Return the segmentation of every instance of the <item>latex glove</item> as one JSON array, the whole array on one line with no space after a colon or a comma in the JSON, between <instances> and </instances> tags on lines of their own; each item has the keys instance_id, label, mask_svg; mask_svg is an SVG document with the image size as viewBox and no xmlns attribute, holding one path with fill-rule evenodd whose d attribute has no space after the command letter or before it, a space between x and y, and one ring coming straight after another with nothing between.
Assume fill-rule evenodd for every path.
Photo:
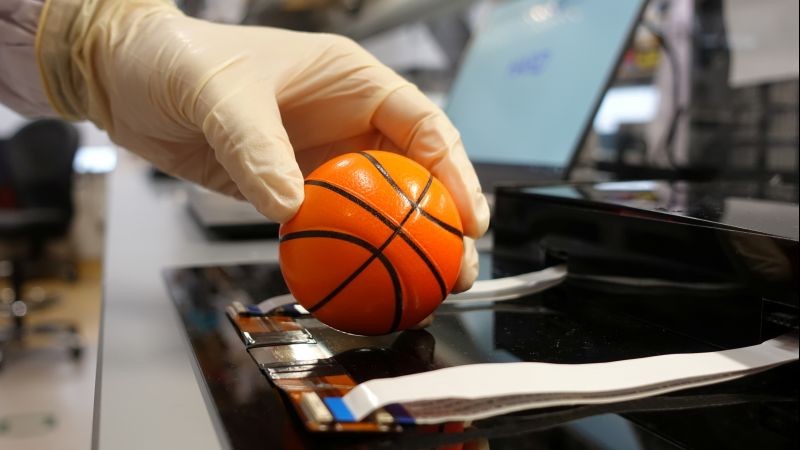
<instances>
[{"instance_id":1,"label":"latex glove","mask_svg":"<svg viewBox=\"0 0 800 450\"><path fill-rule=\"evenodd\" d=\"M283 223L296 212L303 199L303 175L335 155L363 149L380 149L400 152L424 165L447 186L458 206L466 236L478 238L488 227L489 211L472 166L465 153L458 133L443 113L415 87L376 60L356 43L341 36L295 32L271 28L221 25L186 17L167 0L49 0L44 8L37 38L37 56L47 94L58 112L69 119L88 118L106 130L113 141L142 156L166 172L250 201L264 216ZM477 273L477 255L471 242L467 239L461 275L455 290L469 288Z\"/></svg>"}]
</instances>

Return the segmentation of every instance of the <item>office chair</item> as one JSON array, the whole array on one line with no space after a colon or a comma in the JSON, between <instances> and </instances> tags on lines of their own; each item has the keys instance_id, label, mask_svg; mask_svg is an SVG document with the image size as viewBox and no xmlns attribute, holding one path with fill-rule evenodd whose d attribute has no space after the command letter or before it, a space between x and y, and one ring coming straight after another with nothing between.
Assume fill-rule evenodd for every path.
<instances>
[{"instance_id":1,"label":"office chair","mask_svg":"<svg viewBox=\"0 0 800 450\"><path fill-rule=\"evenodd\" d=\"M11 325L0 331L0 368L6 359L7 351L15 346L24 347L27 335L38 334L63 335L63 344L74 359L80 358L83 349L76 325L69 323L50 323L33 326L27 325L25 320L31 309L23 294L27 279L26 270L29 264L40 259L49 240L62 237L69 231L74 211L72 195L73 161L79 145L79 134L73 126L60 120L44 119L34 121L22 127L5 143L2 157L13 194L14 208L0 210L0 240L11 247L11 262L10 266L11 294L7 300L6 314L11 317Z\"/></svg>"}]
</instances>

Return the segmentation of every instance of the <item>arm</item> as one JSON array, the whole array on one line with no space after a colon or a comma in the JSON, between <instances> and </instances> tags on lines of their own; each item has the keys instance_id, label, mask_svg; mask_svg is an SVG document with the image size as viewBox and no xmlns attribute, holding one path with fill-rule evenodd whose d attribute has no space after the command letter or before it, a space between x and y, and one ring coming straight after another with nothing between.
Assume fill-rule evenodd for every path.
<instances>
[{"instance_id":1,"label":"arm","mask_svg":"<svg viewBox=\"0 0 800 450\"><path fill-rule=\"evenodd\" d=\"M0 4L0 102L21 114L27 116L50 116L55 115L42 88L42 84L37 66L34 50L38 20L45 0L3 0Z\"/></svg>"},{"instance_id":2,"label":"arm","mask_svg":"<svg viewBox=\"0 0 800 450\"><path fill-rule=\"evenodd\" d=\"M303 200L303 176L323 162L342 153L366 149L380 149L402 153L423 165L445 184L457 204L466 236L466 252L457 290L467 289L477 275L477 255L470 239L481 236L488 226L489 210L458 133L442 111L412 85L347 38L330 34L293 32L276 28L222 25L186 17L168 0L46 0L38 26L36 54L44 89L55 111L69 119L89 119L105 130L115 142L140 155L167 172L224 193L248 200L264 215L281 223L292 217Z\"/></svg>"}]
</instances>

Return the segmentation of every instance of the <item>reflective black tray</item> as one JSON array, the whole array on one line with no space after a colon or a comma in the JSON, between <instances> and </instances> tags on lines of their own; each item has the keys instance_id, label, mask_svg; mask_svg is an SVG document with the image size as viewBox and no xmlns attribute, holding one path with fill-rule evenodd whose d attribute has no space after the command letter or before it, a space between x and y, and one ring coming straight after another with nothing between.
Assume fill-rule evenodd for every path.
<instances>
[{"instance_id":1,"label":"reflective black tray","mask_svg":"<svg viewBox=\"0 0 800 450\"><path fill-rule=\"evenodd\" d=\"M256 303L271 296L288 292L276 264L179 268L164 273L196 360L197 375L222 442L235 450L271 448L430 448L476 448L488 444L490 449L561 448L798 448L798 399L796 363L733 382L624 403L532 410L475 422L459 433L420 427L399 433L328 434L307 432L285 400L257 368L223 311L231 302ZM478 362L537 361L560 363L590 363L670 353L707 351L719 349L712 344L626 314L625 310L567 284L544 293L488 307L462 308L443 306L438 310L432 327L371 338L342 334L311 319L301 319L314 336L331 349L337 359L358 381ZM484 275L497 277L526 271L530 268L503 262L482 254ZM749 337L742 340L755 344L762 337ZM500 383L504 380L474 380L478 383Z\"/></svg>"}]
</instances>

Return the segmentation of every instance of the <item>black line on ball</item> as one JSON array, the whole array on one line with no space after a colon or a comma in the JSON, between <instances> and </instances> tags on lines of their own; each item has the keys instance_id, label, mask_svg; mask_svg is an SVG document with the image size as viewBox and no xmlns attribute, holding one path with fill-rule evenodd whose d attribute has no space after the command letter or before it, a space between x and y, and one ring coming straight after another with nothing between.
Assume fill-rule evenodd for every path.
<instances>
[{"instance_id":1,"label":"black line on ball","mask_svg":"<svg viewBox=\"0 0 800 450\"><path fill-rule=\"evenodd\" d=\"M394 239L399 234L403 231L402 227L408 220L417 208L411 207L398 226L393 229L392 233L372 254L359 268L339 285L332 293L325 297L322 302L326 303L336 295L358 276L375 258L386 258L383 252ZM388 333L396 331L402 318L403 312L403 302L402 293L399 297L395 295L395 307L392 322ZM426 195L432 182L432 177L430 177L420 196L420 201ZM313 312L318 309L319 303L308 311Z\"/></svg>"},{"instance_id":2,"label":"black line on ball","mask_svg":"<svg viewBox=\"0 0 800 450\"><path fill-rule=\"evenodd\" d=\"M422 209L420 209L421 214L428 219L444 229L452 234L456 235L459 238L463 238L463 233L454 226L450 225L438 218L432 215L426 211Z\"/></svg>"},{"instance_id":3,"label":"black line on ball","mask_svg":"<svg viewBox=\"0 0 800 450\"><path fill-rule=\"evenodd\" d=\"M402 308L402 289L397 272L387 257L382 254L382 250L373 246L373 245L366 241L350 234L326 230L307 230L287 234L280 238L280 242L305 238L327 238L340 240L352 243L365 249L371 253L371 257L342 282L330 293L325 297L307 310L312 313L317 311L328 303L365 270L367 266L377 258L385 267L391 279L395 296L395 308L399 303ZM394 323L397 319L393 318L393 331L396 326Z\"/></svg>"},{"instance_id":4,"label":"black line on ball","mask_svg":"<svg viewBox=\"0 0 800 450\"><path fill-rule=\"evenodd\" d=\"M416 206L424 197L427 194L432 183L432 175L428 180L425 187L422 190L415 206L410 209L401 221L399 225L378 249L382 253L389 244L393 241L395 237L403 231L403 226L408 220L414 212L419 210L418 206ZM391 327L390 328L389 333L396 331L403 316L403 302L401 301L395 305L395 311Z\"/></svg>"},{"instance_id":5,"label":"black line on ball","mask_svg":"<svg viewBox=\"0 0 800 450\"><path fill-rule=\"evenodd\" d=\"M403 232L403 226L409 219L415 211L419 211L419 203L429 191L433 178L431 174L416 203L412 201L412 206L405 215L398 226L394 227L391 235L387 237L380 247L376 248L364 240L348 234L328 231L317 231L309 235L307 231L288 234L281 239L281 243L288 237L293 238L304 233L306 237L322 237L319 233L324 233L328 237L334 238L348 236L347 241L355 243L369 250L371 254L360 266L319 302L307 309L313 314L328 303L356 278L377 258L391 265L387 257L382 253L398 235ZM395 289L395 305L392 321L388 333L396 331L402 319L404 308L402 290L398 291L399 283ZM393 285L397 276L395 272L393 279Z\"/></svg>"},{"instance_id":6,"label":"black line on ball","mask_svg":"<svg viewBox=\"0 0 800 450\"><path fill-rule=\"evenodd\" d=\"M380 173L393 189L399 193L409 204L416 206L414 202L400 187L393 179L386 169L382 165L377 159L368 153L364 152L359 153L366 158Z\"/></svg>"},{"instance_id":7,"label":"black line on ball","mask_svg":"<svg viewBox=\"0 0 800 450\"><path fill-rule=\"evenodd\" d=\"M407 234L401 233L400 237L411 247L429 269L433 275L439 287L442 299L444 299L447 295L447 287L441 275L436 267L428 257Z\"/></svg>"},{"instance_id":8,"label":"black line on ball","mask_svg":"<svg viewBox=\"0 0 800 450\"><path fill-rule=\"evenodd\" d=\"M393 221L361 199L342 188L325 181L312 179L310 179L303 182L307 185L311 185L324 188L334 192L356 204L378 219L390 228L394 230L397 226Z\"/></svg>"},{"instance_id":9,"label":"black line on ball","mask_svg":"<svg viewBox=\"0 0 800 450\"><path fill-rule=\"evenodd\" d=\"M389 173L375 157L365 152L358 152L367 159L368 159L395 191L396 191L408 202L416 207L418 206L413 202L393 179ZM425 217L452 234L458 236L459 238L463 238L463 233L455 227L439 219L422 209L419 209L420 213Z\"/></svg>"},{"instance_id":10,"label":"black line on ball","mask_svg":"<svg viewBox=\"0 0 800 450\"><path fill-rule=\"evenodd\" d=\"M398 226L382 213L375 209L367 203L351 193L339 187L325 181L311 179L313 180L306 180L305 184L311 185L327 189L342 196L358 205L377 218L386 225L393 231L400 230L399 235L420 258L430 270L439 286L442 299L446 298L447 292L447 287L442 276L436 267L430 259L417 244L402 228ZM432 176L428 182L429 186L432 182ZM422 212L423 210L417 206L417 210Z\"/></svg>"}]
</instances>

